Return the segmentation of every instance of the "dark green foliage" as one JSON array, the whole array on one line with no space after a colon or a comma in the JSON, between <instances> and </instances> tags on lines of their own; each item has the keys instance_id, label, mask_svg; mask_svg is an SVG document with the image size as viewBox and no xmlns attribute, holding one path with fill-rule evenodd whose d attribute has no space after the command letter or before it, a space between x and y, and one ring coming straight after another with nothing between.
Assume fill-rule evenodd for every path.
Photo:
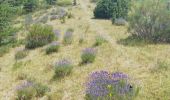
<instances>
[{"instance_id":1,"label":"dark green foliage","mask_svg":"<svg viewBox=\"0 0 170 100\"><path fill-rule=\"evenodd\" d=\"M54 42L50 44L46 49L46 54L50 54L54 52L58 52L60 47L60 43L56 42Z\"/></svg>"},{"instance_id":2,"label":"dark green foliage","mask_svg":"<svg viewBox=\"0 0 170 100\"><path fill-rule=\"evenodd\" d=\"M68 60L66 59L64 59L56 63L54 67L55 67L55 76L56 78L60 78L68 75L72 72L73 67L72 63Z\"/></svg>"},{"instance_id":3,"label":"dark green foliage","mask_svg":"<svg viewBox=\"0 0 170 100\"><path fill-rule=\"evenodd\" d=\"M29 48L30 49L43 46L53 41L55 36L54 35L52 27L47 25L46 25L37 24L33 25L29 31L28 35L26 39L26 48Z\"/></svg>"},{"instance_id":4,"label":"dark green foliage","mask_svg":"<svg viewBox=\"0 0 170 100\"><path fill-rule=\"evenodd\" d=\"M170 42L170 12L167 8L167 2L163 1L147 0L143 0L145 1L139 1L132 3L134 4L132 7L133 10L130 12L129 19L129 30L131 33L136 35L141 38L150 40L156 42Z\"/></svg>"},{"instance_id":5,"label":"dark green foliage","mask_svg":"<svg viewBox=\"0 0 170 100\"><path fill-rule=\"evenodd\" d=\"M24 7L23 8L25 12L26 13L33 12L38 6L38 0L26 0L24 3Z\"/></svg>"},{"instance_id":6,"label":"dark green foliage","mask_svg":"<svg viewBox=\"0 0 170 100\"><path fill-rule=\"evenodd\" d=\"M95 18L111 18L112 16L115 4L111 1L113 0L100 0L97 4L96 9L95 7L94 14Z\"/></svg>"},{"instance_id":7,"label":"dark green foliage","mask_svg":"<svg viewBox=\"0 0 170 100\"><path fill-rule=\"evenodd\" d=\"M112 18L112 20L115 20L115 18L121 18L119 17L126 18L128 13L129 0L100 0L97 4L96 9L95 7L94 14L95 18L105 18L109 19L107 18Z\"/></svg>"},{"instance_id":8,"label":"dark green foliage","mask_svg":"<svg viewBox=\"0 0 170 100\"><path fill-rule=\"evenodd\" d=\"M52 5L56 4L57 0L46 0L47 4Z\"/></svg>"}]
</instances>

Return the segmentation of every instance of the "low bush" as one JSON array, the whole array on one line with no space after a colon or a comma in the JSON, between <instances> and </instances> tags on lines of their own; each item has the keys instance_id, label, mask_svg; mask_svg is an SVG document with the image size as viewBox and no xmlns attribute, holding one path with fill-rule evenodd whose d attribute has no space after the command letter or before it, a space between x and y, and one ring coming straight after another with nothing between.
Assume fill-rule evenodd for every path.
<instances>
[{"instance_id":1,"label":"low bush","mask_svg":"<svg viewBox=\"0 0 170 100\"><path fill-rule=\"evenodd\" d=\"M106 71L98 71L96 72L95 72L90 75L86 84L86 100L134 100L136 96L137 96L139 92L139 88L134 84L131 82L130 82L129 78L126 74L118 72L114 73L110 73Z\"/></svg>"},{"instance_id":2,"label":"low bush","mask_svg":"<svg viewBox=\"0 0 170 100\"><path fill-rule=\"evenodd\" d=\"M36 97L40 97L44 96L44 95L48 90L49 92L49 88L46 86L39 83L37 83L30 81L25 81L25 82L21 84L18 86L17 85L16 92L17 90L17 95L16 100L30 100Z\"/></svg>"},{"instance_id":3,"label":"low bush","mask_svg":"<svg viewBox=\"0 0 170 100\"><path fill-rule=\"evenodd\" d=\"M99 35L97 36L96 37L96 41L94 45L95 46L99 46L106 42L106 40L103 36Z\"/></svg>"},{"instance_id":4,"label":"low bush","mask_svg":"<svg viewBox=\"0 0 170 100\"><path fill-rule=\"evenodd\" d=\"M153 0L143 0L141 1L137 1L133 3L135 5L132 5L132 10L130 11L129 18L129 32L136 35L141 38L146 39L153 40L151 41L158 42L170 42L170 33L169 35L170 29L170 12L168 8L167 7L167 2L166 0L161 1Z\"/></svg>"},{"instance_id":5,"label":"low bush","mask_svg":"<svg viewBox=\"0 0 170 100\"><path fill-rule=\"evenodd\" d=\"M18 60L25 58L28 54L28 51L26 50L20 49L22 50L18 50L15 55L15 59Z\"/></svg>"},{"instance_id":6,"label":"low bush","mask_svg":"<svg viewBox=\"0 0 170 100\"><path fill-rule=\"evenodd\" d=\"M33 87L33 83L31 82L27 82L27 81L23 83L16 88L17 92L17 95L16 100L30 100L35 96L36 92L34 88Z\"/></svg>"},{"instance_id":7,"label":"low bush","mask_svg":"<svg viewBox=\"0 0 170 100\"><path fill-rule=\"evenodd\" d=\"M26 13L33 12L38 6L38 2L40 1L34 0L25 0L23 7L23 9L25 12Z\"/></svg>"},{"instance_id":8,"label":"low bush","mask_svg":"<svg viewBox=\"0 0 170 100\"><path fill-rule=\"evenodd\" d=\"M91 63L95 61L96 55L96 49L92 48L87 48L85 49L84 49L81 56L82 62L82 64L89 63Z\"/></svg>"},{"instance_id":9,"label":"low bush","mask_svg":"<svg viewBox=\"0 0 170 100\"><path fill-rule=\"evenodd\" d=\"M66 59L64 59L56 63L54 67L55 69L55 76L56 78L60 78L68 75L72 72L73 67L72 63L68 60Z\"/></svg>"},{"instance_id":10,"label":"low bush","mask_svg":"<svg viewBox=\"0 0 170 100\"><path fill-rule=\"evenodd\" d=\"M94 14L95 18L105 18L107 19L112 18L114 20L116 18L121 18L119 17L125 18L127 17L129 5L130 0L99 0L99 3L98 1L97 5L94 10Z\"/></svg>"},{"instance_id":11,"label":"low bush","mask_svg":"<svg viewBox=\"0 0 170 100\"><path fill-rule=\"evenodd\" d=\"M33 25L29 31L29 32L26 38L26 48L31 49L38 47L44 46L45 45L53 41L55 36L54 35L52 27L47 25L36 24L34 25Z\"/></svg>"},{"instance_id":12,"label":"low bush","mask_svg":"<svg viewBox=\"0 0 170 100\"><path fill-rule=\"evenodd\" d=\"M69 29L65 32L63 40L63 43L67 45L67 44L71 44L73 41L73 31L75 30L71 29Z\"/></svg>"},{"instance_id":13,"label":"low bush","mask_svg":"<svg viewBox=\"0 0 170 100\"><path fill-rule=\"evenodd\" d=\"M60 43L58 42L54 42L50 44L46 49L46 54L50 54L54 52L58 52L60 47Z\"/></svg>"}]
</instances>

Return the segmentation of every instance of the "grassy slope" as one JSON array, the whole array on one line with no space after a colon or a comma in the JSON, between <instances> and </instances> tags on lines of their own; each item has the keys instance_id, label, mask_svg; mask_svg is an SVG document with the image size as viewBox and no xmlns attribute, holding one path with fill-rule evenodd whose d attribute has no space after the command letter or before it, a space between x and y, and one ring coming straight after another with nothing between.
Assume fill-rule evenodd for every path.
<instances>
[{"instance_id":1,"label":"grassy slope","mask_svg":"<svg viewBox=\"0 0 170 100\"><path fill-rule=\"evenodd\" d=\"M49 24L52 24L55 29L60 29L63 33L66 29L71 27L75 29L74 38L74 43L69 46L62 46L59 53L53 54L48 56L44 54L44 47L29 51L29 56L21 61L23 63L20 68L14 71L12 69L15 62L14 57L17 48L11 49L10 52L3 57L0 58L0 65L1 69L0 74L0 100L6 100L14 98L14 90L16 85L22 81L17 80L17 76L23 73L29 77L33 77L38 81L43 83L47 85L51 88L51 92L47 95L52 95L53 100L61 100L59 99L68 100L83 100L84 94L84 84L88 74L94 71L101 70L116 71L120 71L129 74L129 76L136 80L139 85L141 86L141 90L139 95L138 100L168 100L170 97L170 84L168 84L170 81L170 75L168 74L170 70L163 70L160 72L151 72L151 69L155 68L163 64L156 63L159 61L166 62L168 67L170 60L170 56L169 52L170 50L170 46L165 44L147 44L147 43L129 40L127 44L122 44L117 42L121 39L125 39L130 35L126 31L126 27L112 25L110 21L106 20L100 20L92 19L92 10L94 5L90 4L87 0L80 0L81 5L72 9L74 13L75 18L67 20L65 24L61 24L58 20L50 22ZM81 60L80 58L81 50L86 47L90 47L93 45L96 34L105 34L109 41L110 42L98 47L98 54L95 63L84 66L77 66ZM71 75L59 81L50 81L54 73L51 67L53 64L61 58L70 58L75 66ZM87 33L85 43L81 45L77 44L81 33L83 34L87 26L91 26ZM134 44L139 44L141 45L136 45ZM129 45L133 44L135 45Z\"/></svg>"}]
</instances>

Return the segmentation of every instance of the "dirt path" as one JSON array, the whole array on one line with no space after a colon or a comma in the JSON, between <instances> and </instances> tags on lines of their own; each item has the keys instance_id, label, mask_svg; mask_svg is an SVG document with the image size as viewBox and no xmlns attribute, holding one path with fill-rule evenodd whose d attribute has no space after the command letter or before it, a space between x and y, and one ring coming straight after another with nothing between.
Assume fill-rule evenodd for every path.
<instances>
[{"instance_id":1,"label":"dirt path","mask_svg":"<svg viewBox=\"0 0 170 100\"><path fill-rule=\"evenodd\" d=\"M90 26L93 27L94 31L95 31L99 34L103 36L107 41L113 45L116 45L116 41L112 39L112 37L108 34L107 30L104 30L102 26L94 21L92 18L93 16L93 12L89 10L91 9L88 9L88 7L89 3L90 5L89 0L79 0L80 5L82 9L85 14L87 19L86 19L88 23L89 21Z\"/></svg>"}]
</instances>

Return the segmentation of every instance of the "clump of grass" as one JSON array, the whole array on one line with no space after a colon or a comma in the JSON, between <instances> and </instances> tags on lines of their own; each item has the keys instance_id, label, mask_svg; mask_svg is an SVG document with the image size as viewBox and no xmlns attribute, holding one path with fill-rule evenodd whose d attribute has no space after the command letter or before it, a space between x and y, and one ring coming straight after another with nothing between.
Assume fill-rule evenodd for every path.
<instances>
[{"instance_id":1,"label":"clump of grass","mask_svg":"<svg viewBox=\"0 0 170 100\"><path fill-rule=\"evenodd\" d=\"M75 30L71 29L69 29L65 32L63 40L63 43L67 45L72 43L73 41L73 31Z\"/></svg>"},{"instance_id":2,"label":"clump of grass","mask_svg":"<svg viewBox=\"0 0 170 100\"><path fill-rule=\"evenodd\" d=\"M55 71L55 76L53 77L57 78L61 78L64 77L68 75L72 72L73 67L72 63L68 60L66 59L64 59L58 62L54 65Z\"/></svg>"},{"instance_id":3,"label":"clump of grass","mask_svg":"<svg viewBox=\"0 0 170 100\"><path fill-rule=\"evenodd\" d=\"M69 18L74 18L74 16L70 11L67 15L68 18L71 19Z\"/></svg>"},{"instance_id":4,"label":"clump of grass","mask_svg":"<svg viewBox=\"0 0 170 100\"><path fill-rule=\"evenodd\" d=\"M60 47L60 43L58 42L54 42L50 44L46 49L46 54L50 54L56 52L58 52Z\"/></svg>"},{"instance_id":5,"label":"clump of grass","mask_svg":"<svg viewBox=\"0 0 170 100\"><path fill-rule=\"evenodd\" d=\"M97 37L96 35L96 40L94 46L99 46L106 42L106 40L103 36L99 35Z\"/></svg>"},{"instance_id":6,"label":"clump of grass","mask_svg":"<svg viewBox=\"0 0 170 100\"><path fill-rule=\"evenodd\" d=\"M43 85L40 83L38 83L30 81L25 81L25 82L21 84L18 86L17 85L16 92L17 90L17 95L16 100L30 100L36 97L41 97L45 95L45 94L49 89L47 86Z\"/></svg>"},{"instance_id":7,"label":"clump of grass","mask_svg":"<svg viewBox=\"0 0 170 100\"><path fill-rule=\"evenodd\" d=\"M93 63L95 61L96 55L96 49L94 48L87 48L83 50L82 53L81 57L82 61L82 64Z\"/></svg>"},{"instance_id":8,"label":"clump of grass","mask_svg":"<svg viewBox=\"0 0 170 100\"><path fill-rule=\"evenodd\" d=\"M19 60L24 58L28 55L28 51L23 49L19 50L18 50L15 55L15 60Z\"/></svg>"},{"instance_id":9,"label":"clump of grass","mask_svg":"<svg viewBox=\"0 0 170 100\"><path fill-rule=\"evenodd\" d=\"M27 74L26 74L22 72L20 73L18 73L17 76L16 80L26 80L28 78Z\"/></svg>"},{"instance_id":10,"label":"clump of grass","mask_svg":"<svg viewBox=\"0 0 170 100\"><path fill-rule=\"evenodd\" d=\"M84 41L84 37L80 37L79 42L79 44L82 44Z\"/></svg>"}]
</instances>

